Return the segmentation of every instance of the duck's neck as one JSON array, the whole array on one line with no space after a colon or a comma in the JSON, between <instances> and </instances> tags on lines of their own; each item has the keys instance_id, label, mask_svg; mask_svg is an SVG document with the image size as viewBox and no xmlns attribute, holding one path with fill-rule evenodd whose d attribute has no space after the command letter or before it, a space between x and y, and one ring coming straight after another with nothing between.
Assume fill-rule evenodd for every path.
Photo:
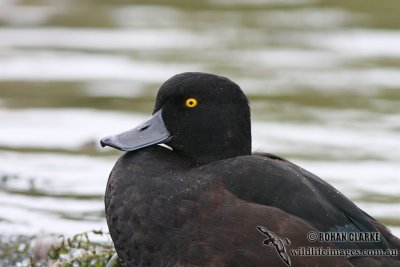
<instances>
[{"instance_id":1,"label":"duck's neck","mask_svg":"<svg viewBox=\"0 0 400 267\"><path fill-rule=\"evenodd\" d=\"M183 147L172 147L176 152L181 154L189 158L197 165L202 165L221 160L234 157L251 154L251 132L245 133L241 135L235 134L228 132L224 132L224 136L220 136L216 135L212 136L208 136L205 138L199 137Z\"/></svg>"}]
</instances>

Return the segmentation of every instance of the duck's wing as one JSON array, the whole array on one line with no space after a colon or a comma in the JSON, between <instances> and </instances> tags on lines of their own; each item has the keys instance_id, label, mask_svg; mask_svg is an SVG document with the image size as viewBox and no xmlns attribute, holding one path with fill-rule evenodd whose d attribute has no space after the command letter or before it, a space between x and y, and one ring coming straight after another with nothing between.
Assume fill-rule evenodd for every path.
<instances>
[{"instance_id":1,"label":"duck's wing","mask_svg":"<svg viewBox=\"0 0 400 267\"><path fill-rule=\"evenodd\" d=\"M381 232L381 242L339 242L334 244L347 249L385 249L393 247L400 248L400 241L391 234L389 230L359 208L350 200L332 186L317 176L282 158L269 154L239 157L231 160L228 167L235 174L223 176L223 181L227 189L237 197L246 201L279 208L306 221L320 232Z\"/></svg>"}]
</instances>

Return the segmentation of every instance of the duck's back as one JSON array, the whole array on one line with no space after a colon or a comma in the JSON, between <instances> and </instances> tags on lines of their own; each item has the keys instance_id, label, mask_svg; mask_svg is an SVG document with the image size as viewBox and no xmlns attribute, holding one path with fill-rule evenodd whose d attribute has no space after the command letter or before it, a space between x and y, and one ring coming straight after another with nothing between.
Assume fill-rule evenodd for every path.
<instances>
[{"instance_id":1,"label":"duck's back","mask_svg":"<svg viewBox=\"0 0 400 267\"><path fill-rule=\"evenodd\" d=\"M366 233L371 234L378 233L379 241L341 242L333 242L337 247L343 250L349 250L361 252L368 250L374 250L378 252L390 253L391 257L365 257L355 256L350 258L350 262L356 266L400 266L400 256L392 253L400 251L400 240L390 233L388 229L358 207L350 200L329 184L313 174L282 158L266 153L261 153L257 155L239 157L227 160L224 164L219 164L219 172L226 173L230 171L232 175L221 175L226 189L240 199L266 206L276 207L296 217L309 224L319 233L345 233L349 234ZM303 236L298 238L306 239L307 232L302 231ZM322 242L324 247L328 243Z\"/></svg>"}]
</instances>

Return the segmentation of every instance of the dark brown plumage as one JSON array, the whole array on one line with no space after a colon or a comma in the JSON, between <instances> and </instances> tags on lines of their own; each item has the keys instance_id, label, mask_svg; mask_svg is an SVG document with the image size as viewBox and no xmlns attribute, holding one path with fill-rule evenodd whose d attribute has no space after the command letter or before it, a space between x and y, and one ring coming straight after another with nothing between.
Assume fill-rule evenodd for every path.
<instances>
[{"instance_id":1,"label":"dark brown plumage","mask_svg":"<svg viewBox=\"0 0 400 267\"><path fill-rule=\"evenodd\" d=\"M291 244L286 244L292 266L400 266L400 257L353 257L349 259L342 256L295 256L290 254L290 249L313 246L334 249L377 249L400 248L400 241L389 232L387 228L368 215L334 188L319 178L288 161L270 154L251 155L250 115L247 100L237 85L225 78L209 74L197 73L185 73L173 77L162 86L158 95L153 118L139 127L121 135L109 137L102 140L102 144L134 151L126 153L119 159L109 177L105 199L107 223L119 257L126 266L287 266L270 242L263 243L266 238L256 227L264 226L282 239L287 238ZM382 240L376 243L366 242L323 243L307 241L307 235L309 231L322 232L381 232ZM195 98L198 102L197 107L187 107L184 103L187 98ZM158 143L166 142L173 150L154 144L156 138ZM145 137L150 131L153 141Z\"/></svg>"}]
</instances>

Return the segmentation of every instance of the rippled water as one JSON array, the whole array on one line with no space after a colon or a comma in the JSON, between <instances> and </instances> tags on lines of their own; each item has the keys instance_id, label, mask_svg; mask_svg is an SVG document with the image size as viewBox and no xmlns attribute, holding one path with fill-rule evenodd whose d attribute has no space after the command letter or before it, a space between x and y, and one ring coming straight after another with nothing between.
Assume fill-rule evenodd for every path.
<instances>
[{"instance_id":1,"label":"rippled water","mask_svg":"<svg viewBox=\"0 0 400 267\"><path fill-rule=\"evenodd\" d=\"M34 234L40 231L69 234L106 227L103 211L103 196L108 174L120 153L107 149L101 149L98 144L99 138L134 126L150 114L156 93L161 83L174 74L186 71L206 71L226 76L239 83L250 98L252 108L254 149L276 153L293 161L324 178L352 199L364 210L387 224L396 234L400 235L400 76L400 3L394 0L371 1L266 0L216 0L189 2L181 1L114 1L112 6L106 1L61 1L27 0L2 0L0 7L0 234Z\"/></svg>"}]
</instances>

